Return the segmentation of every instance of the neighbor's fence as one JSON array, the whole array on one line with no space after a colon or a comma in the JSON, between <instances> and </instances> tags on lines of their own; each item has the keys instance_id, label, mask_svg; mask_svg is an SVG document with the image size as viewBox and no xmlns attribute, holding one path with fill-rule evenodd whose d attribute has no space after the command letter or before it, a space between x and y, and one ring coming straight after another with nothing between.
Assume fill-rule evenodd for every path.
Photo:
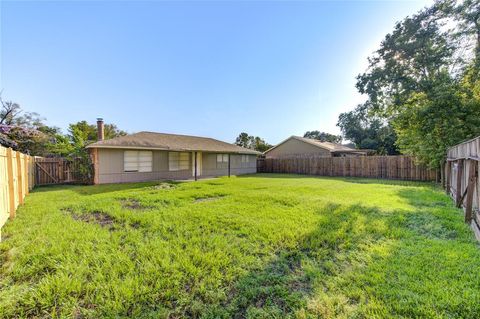
<instances>
[{"instance_id":1,"label":"neighbor's fence","mask_svg":"<svg viewBox=\"0 0 480 319\"><path fill-rule=\"evenodd\" d=\"M468 223L475 221L478 226L480 223L479 202L480 204L479 190L480 186L478 176L480 161L480 137L467 141L450 148L447 152L447 160L445 166L445 187L446 191L455 201L457 207L464 207L465 213L465 221Z\"/></svg>"},{"instance_id":2,"label":"neighbor's fence","mask_svg":"<svg viewBox=\"0 0 480 319\"><path fill-rule=\"evenodd\" d=\"M14 219L17 207L24 202L25 197L34 186L34 161L33 157L26 155L14 150L0 146L0 229L8 218Z\"/></svg>"},{"instance_id":3,"label":"neighbor's fence","mask_svg":"<svg viewBox=\"0 0 480 319\"><path fill-rule=\"evenodd\" d=\"M435 181L437 178L437 171L416 163L414 158L409 156L372 156L338 157L299 156L294 157L280 158L259 158L257 162L257 168L258 172L274 173L288 173L327 176L356 177L391 179L397 179L419 181Z\"/></svg>"},{"instance_id":4,"label":"neighbor's fence","mask_svg":"<svg viewBox=\"0 0 480 319\"><path fill-rule=\"evenodd\" d=\"M46 185L59 184L74 183L91 184L93 180L93 168L90 160L82 158L67 159L63 158L49 158L35 157L35 185Z\"/></svg>"}]
</instances>

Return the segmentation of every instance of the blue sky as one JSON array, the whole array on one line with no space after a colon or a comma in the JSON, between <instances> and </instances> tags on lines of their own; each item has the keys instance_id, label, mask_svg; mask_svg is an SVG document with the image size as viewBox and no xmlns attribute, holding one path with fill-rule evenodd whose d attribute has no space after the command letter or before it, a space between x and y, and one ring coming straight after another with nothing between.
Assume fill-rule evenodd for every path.
<instances>
[{"instance_id":1,"label":"blue sky","mask_svg":"<svg viewBox=\"0 0 480 319\"><path fill-rule=\"evenodd\" d=\"M206 136L232 141L242 131L265 138L269 143L276 143L291 135L300 135L309 129L339 133L336 123L339 113L352 109L362 98L355 90L355 76L366 68L367 59L398 20L421 9L432 1L276 2L219 2L102 1L30 2L1 1L1 34L0 85L4 98L16 101L26 110L38 112L47 119L47 123L65 129L70 123L85 119L93 123L98 116L130 132L145 130Z\"/></svg>"}]
</instances>

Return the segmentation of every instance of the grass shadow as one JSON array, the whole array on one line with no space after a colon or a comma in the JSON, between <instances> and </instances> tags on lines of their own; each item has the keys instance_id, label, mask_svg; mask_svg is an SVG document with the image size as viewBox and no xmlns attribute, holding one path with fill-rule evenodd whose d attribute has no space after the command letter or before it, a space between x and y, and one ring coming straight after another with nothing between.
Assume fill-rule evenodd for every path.
<instances>
[{"instance_id":1,"label":"grass shadow","mask_svg":"<svg viewBox=\"0 0 480 319\"><path fill-rule=\"evenodd\" d=\"M297 317L305 309L309 308L309 302L321 295L325 298L325 304L319 303L316 315L323 317L329 312L331 303L336 302L339 309L352 306L356 299L351 296L329 295L330 284L338 276L352 270L352 263L358 262L359 255L365 254L364 258L371 253L372 246L383 245L385 240L395 235L395 219L387 220L384 212L374 208L368 208L356 205L350 206L343 206L335 204L331 204L317 211L321 218L314 231L299 240L297 246L292 249L279 251L272 260L262 269L252 272L240 279L230 293L229 301L223 306L228 310L228 317L235 318L278 318ZM341 306L342 301L348 300L345 305ZM208 317L218 317L218 313Z\"/></svg>"},{"instance_id":2,"label":"grass shadow","mask_svg":"<svg viewBox=\"0 0 480 319\"><path fill-rule=\"evenodd\" d=\"M471 270L472 263L466 266L464 260L480 260L480 253L472 241L468 228L453 218L444 220L444 215L429 215L427 211L389 211L358 205L345 206L332 204L318 210L320 218L314 231L300 239L295 248L278 251L272 260L263 267L239 279L229 295L229 299L223 306L228 315L220 311L205 317L246 318L301 318L305 317L326 318L379 317L450 317L460 313L466 318L475 318L480 312L480 305L476 307L461 297L463 293L471 294L472 298L480 298L480 293L477 289L480 281ZM459 272L471 279L467 284L456 279ZM465 252L459 252L457 245L463 245ZM442 286L448 286L449 293L444 293ZM474 269L480 269L480 265L474 265ZM401 196L410 196L408 191Z\"/></svg>"},{"instance_id":3,"label":"grass shadow","mask_svg":"<svg viewBox=\"0 0 480 319\"><path fill-rule=\"evenodd\" d=\"M331 176L317 175L296 174L278 173L257 173L255 174L249 174L237 176L239 178L263 178L286 179L320 179L340 181L349 183L360 184L371 184L403 186L423 186L428 185L433 186L438 185L437 183L428 181L414 181L395 179L380 179L376 178L354 177Z\"/></svg>"},{"instance_id":4,"label":"grass shadow","mask_svg":"<svg viewBox=\"0 0 480 319\"><path fill-rule=\"evenodd\" d=\"M177 181L163 180L161 181L142 182L136 183L124 183L112 184L90 185L47 185L35 187L31 192L53 192L58 191L71 190L75 192L80 195L90 195L105 194L113 192L121 191L125 191L139 189L143 189L149 187L153 189L161 189L166 187L162 187L163 184L170 184L174 186L183 182Z\"/></svg>"}]
</instances>

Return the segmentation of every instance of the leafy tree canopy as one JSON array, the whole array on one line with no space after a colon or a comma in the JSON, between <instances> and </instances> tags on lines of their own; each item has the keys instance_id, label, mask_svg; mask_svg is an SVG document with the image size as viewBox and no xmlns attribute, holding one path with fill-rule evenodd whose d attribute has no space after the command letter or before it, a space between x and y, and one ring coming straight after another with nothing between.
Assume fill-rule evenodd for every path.
<instances>
[{"instance_id":1,"label":"leafy tree canopy","mask_svg":"<svg viewBox=\"0 0 480 319\"><path fill-rule=\"evenodd\" d=\"M263 153L267 150L273 146L271 145L266 142L261 138L257 136L252 136L247 133L243 132L239 134L239 135L236 139L235 144L242 147L252 149Z\"/></svg>"},{"instance_id":2,"label":"leafy tree canopy","mask_svg":"<svg viewBox=\"0 0 480 319\"><path fill-rule=\"evenodd\" d=\"M316 130L314 131L307 131L304 135L303 137L308 138L315 139L323 142L340 143L342 142L342 136L332 134Z\"/></svg>"},{"instance_id":3,"label":"leafy tree canopy","mask_svg":"<svg viewBox=\"0 0 480 319\"><path fill-rule=\"evenodd\" d=\"M53 155L64 156L85 156L84 147L88 144L97 141L97 126L84 121L80 121L69 125L68 134L64 135L58 127L47 126L42 118L36 113L28 112L24 112L19 104L11 101L5 101L0 97L0 143L5 146L11 147L24 153L40 156L49 156ZM119 136L126 135L126 131L119 130L115 124L105 124L104 132L107 139Z\"/></svg>"},{"instance_id":4,"label":"leafy tree canopy","mask_svg":"<svg viewBox=\"0 0 480 319\"><path fill-rule=\"evenodd\" d=\"M367 102L352 111L340 115L338 124L342 129L344 136L354 141L357 146L368 144L378 145L377 151L391 153L385 150L392 140L402 153L415 155L420 161L428 164L432 167L439 167L445 156L447 148L461 141L480 134L479 119L479 100L480 32L480 1L476 0L454 1L453 0L438 1L433 5L397 23L393 31L385 37L379 48L369 59L369 66L366 72L358 76L356 85L360 93L367 95Z\"/></svg>"},{"instance_id":5,"label":"leafy tree canopy","mask_svg":"<svg viewBox=\"0 0 480 319\"><path fill-rule=\"evenodd\" d=\"M72 143L78 147L83 147L89 144L97 141L98 137L98 130L96 124L90 124L84 120L76 123L70 124L68 130L68 135ZM104 133L105 139L109 139L120 136L123 136L127 134L125 131L121 130L114 124L104 124Z\"/></svg>"},{"instance_id":6,"label":"leafy tree canopy","mask_svg":"<svg viewBox=\"0 0 480 319\"><path fill-rule=\"evenodd\" d=\"M360 105L352 111L340 114L337 126L339 126L345 138L353 142L356 148L375 150L377 154L386 155L393 155L398 154L398 150L395 144L396 139L396 135L391 125L385 123L381 118L368 116L367 111L364 105Z\"/></svg>"}]
</instances>

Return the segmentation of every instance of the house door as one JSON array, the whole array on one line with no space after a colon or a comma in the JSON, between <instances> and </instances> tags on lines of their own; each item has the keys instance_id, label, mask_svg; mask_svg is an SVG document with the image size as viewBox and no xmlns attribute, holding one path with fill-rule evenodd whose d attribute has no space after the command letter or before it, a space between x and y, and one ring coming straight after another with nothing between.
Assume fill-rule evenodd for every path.
<instances>
[{"instance_id":1,"label":"house door","mask_svg":"<svg viewBox=\"0 0 480 319\"><path fill-rule=\"evenodd\" d=\"M197 156L196 161L197 172L197 176L201 176L202 174L202 152L196 152ZM195 176L195 152L192 152L192 176Z\"/></svg>"}]
</instances>

